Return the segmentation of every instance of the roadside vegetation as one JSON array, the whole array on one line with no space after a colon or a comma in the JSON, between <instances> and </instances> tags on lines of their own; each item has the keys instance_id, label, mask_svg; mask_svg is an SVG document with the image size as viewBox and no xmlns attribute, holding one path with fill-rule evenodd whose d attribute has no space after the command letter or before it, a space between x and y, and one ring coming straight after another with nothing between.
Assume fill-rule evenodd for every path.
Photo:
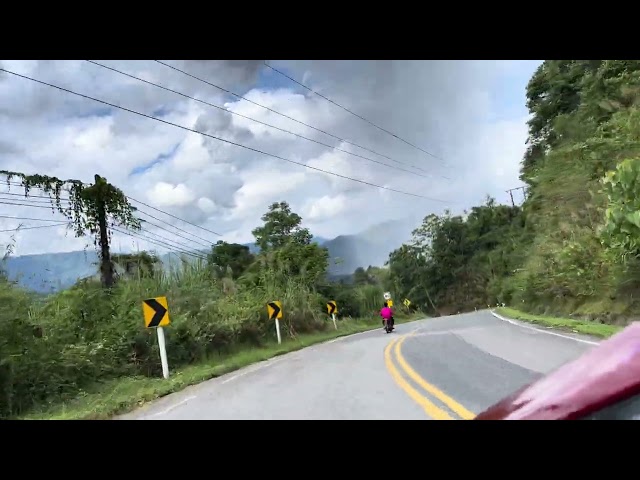
<instances>
[{"instance_id":1,"label":"roadside vegetation","mask_svg":"<svg viewBox=\"0 0 640 480\"><path fill-rule=\"evenodd\" d=\"M598 337L603 338L607 338L621 331L623 327L586 320L563 318L525 313L509 307L498 307L493 310L499 314L505 317L530 323L536 324L541 327L548 328Z\"/></svg>"},{"instance_id":2,"label":"roadside vegetation","mask_svg":"<svg viewBox=\"0 0 640 480\"><path fill-rule=\"evenodd\" d=\"M0 281L0 418L105 418L186 386L230 371L248 364L338 336L380 327L378 312L381 306L386 278L380 269L363 270L357 281L348 285L327 281L328 254L301 225L302 219L284 202L273 204L253 233L262 251L254 256L246 246L218 242L204 259L185 260L177 268L165 269L152 254L113 255L112 261L122 268L109 289L99 280L82 280L70 289L42 298L21 289L3 276ZM167 296L171 323L165 331L171 377L167 382L162 377L157 340L154 329L144 329L141 300L159 296ZM280 322L283 344L277 345L274 322L267 319L266 303L275 300L282 301L284 317ZM338 327L336 331L325 307L330 299L338 303ZM412 312L400 307L398 320L409 318ZM106 269L107 275L116 269Z\"/></svg>"},{"instance_id":3,"label":"roadside vegetation","mask_svg":"<svg viewBox=\"0 0 640 480\"><path fill-rule=\"evenodd\" d=\"M462 215L429 215L415 231L412 240L391 254L389 261L391 290L399 297L407 297L426 312L447 314L505 304L520 311L510 313L531 321L540 315L566 317L592 326L575 328L594 333L613 330L608 325L622 326L639 317L640 309L640 62L621 60L548 60L543 63L530 80L527 90L527 104L530 112L528 149L522 163L521 178L526 186L526 200L520 205L498 205L492 198Z\"/></svg>"}]
</instances>

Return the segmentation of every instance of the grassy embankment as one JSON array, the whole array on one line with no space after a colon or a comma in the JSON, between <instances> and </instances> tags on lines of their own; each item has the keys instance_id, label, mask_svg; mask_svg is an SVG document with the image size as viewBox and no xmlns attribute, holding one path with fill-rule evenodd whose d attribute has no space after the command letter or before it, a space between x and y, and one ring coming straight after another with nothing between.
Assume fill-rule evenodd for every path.
<instances>
[{"instance_id":1,"label":"grassy embankment","mask_svg":"<svg viewBox=\"0 0 640 480\"><path fill-rule=\"evenodd\" d=\"M507 307L499 307L494 309L496 313L511 319L524 321L545 327L603 338L607 338L621 331L623 327L614 325L599 323L587 320L561 318L542 315L536 315L523 312Z\"/></svg>"}]
</instances>

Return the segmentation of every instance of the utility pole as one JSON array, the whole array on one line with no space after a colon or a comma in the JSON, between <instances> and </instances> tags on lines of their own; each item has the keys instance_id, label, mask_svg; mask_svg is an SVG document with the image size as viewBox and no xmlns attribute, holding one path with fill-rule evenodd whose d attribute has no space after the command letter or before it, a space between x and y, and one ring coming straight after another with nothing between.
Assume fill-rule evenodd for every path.
<instances>
[{"instance_id":1,"label":"utility pole","mask_svg":"<svg viewBox=\"0 0 640 480\"><path fill-rule=\"evenodd\" d=\"M513 207L515 207L515 203L513 195L513 193L511 193L515 190L522 190L525 201L526 199L527 194L526 190L526 187L524 186L520 186L522 187L517 187L510 189L506 190L507 193L509 193Z\"/></svg>"},{"instance_id":2,"label":"utility pole","mask_svg":"<svg viewBox=\"0 0 640 480\"><path fill-rule=\"evenodd\" d=\"M97 218L99 229L99 242L101 253L101 278L103 286L110 289L114 283L114 268L111 260L108 235L105 196L107 193L107 183L103 178L96 174L95 177Z\"/></svg>"}]
</instances>

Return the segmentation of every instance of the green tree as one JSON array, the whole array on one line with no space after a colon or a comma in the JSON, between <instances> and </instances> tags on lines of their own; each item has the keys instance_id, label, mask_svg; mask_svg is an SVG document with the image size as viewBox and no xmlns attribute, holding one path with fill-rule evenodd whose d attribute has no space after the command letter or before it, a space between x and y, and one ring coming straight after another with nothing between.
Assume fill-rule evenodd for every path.
<instances>
[{"instance_id":1,"label":"green tree","mask_svg":"<svg viewBox=\"0 0 640 480\"><path fill-rule=\"evenodd\" d=\"M440 216L432 214L427 216L420 227L414 230L411 242L392 252L389 258L389 273L393 291L398 295L409 298L415 306L430 310L437 308L464 310L493 303L502 292L501 280L506 278L520 259L514 252L525 230L521 208L495 204L495 199L487 198L486 204L472 209L465 217L451 215L448 211Z\"/></svg>"},{"instance_id":2,"label":"green tree","mask_svg":"<svg viewBox=\"0 0 640 480\"><path fill-rule=\"evenodd\" d=\"M215 269L217 273L223 275L230 270L232 279L238 279L248 268L253 262L255 258L247 246L235 243L229 243L222 241L218 241L212 248L211 252L208 256L208 262L211 267Z\"/></svg>"},{"instance_id":3,"label":"green tree","mask_svg":"<svg viewBox=\"0 0 640 480\"><path fill-rule=\"evenodd\" d=\"M356 285L365 285L370 283L370 279L368 274L363 267L359 267L354 271L353 278L353 283Z\"/></svg>"},{"instance_id":4,"label":"green tree","mask_svg":"<svg viewBox=\"0 0 640 480\"><path fill-rule=\"evenodd\" d=\"M153 278L160 263L160 259L156 256L143 251L139 253L125 254L115 254L111 256L114 263L120 266L124 269L125 276L130 277Z\"/></svg>"},{"instance_id":5,"label":"green tree","mask_svg":"<svg viewBox=\"0 0 640 480\"><path fill-rule=\"evenodd\" d=\"M640 158L635 158L622 161L615 170L608 173L603 179L604 190L608 198L608 206L606 210L606 220L602 232L604 241L610 246L615 248L622 252L622 258L632 257L636 258L640 257Z\"/></svg>"},{"instance_id":6,"label":"green tree","mask_svg":"<svg viewBox=\"0 0 640 480\"><path fill-rule=\"evenodd\" d=\"M269 207L269 211L260 218L265 222L263 226L255 228L252 232L260 249L265 252L270 249L277 249L292 241L303 245L307 245L311 243L312 236L307 229L301 227L302 218L297 214L293 212L287 202L282 201L274 203Z\"/></svg>"},{"instance_id":7,"label":"green tree","mask_svg":"<svg viewBox=\"0 0 640 480\"><path fill-rule=\"evenodd\" d=\"M262 217L265 225L255 228L252 232L261 251L258 261L251 270L254 278L258 268L267 268L284 279L288 276L294 276L309 285L314 285L326 276L328 266L329 256L327 249L312 242L312 236L308 229L301 227L302 219L299 215L292 211L287 202L273 203Z\"/></svg>"},{"instance_id":8,"label":"green tree","mask_svg":"<svg viewBox=\"0 0 640 480\"><path fill-rule=\"evenodd\" d=\"M133 215L135 208L131 206L123 192L98 175L94 175L94 184L87 185L80 181L71 179L65 180L40 174L28 175L23 173L8 171L0 171L6 177L7 187L11 189L11 181L16 178L20 179L25 197L29 196L30 191L34 188L38 188L48 195L51 202L52 210L57 211L68 219L77 237L83 237L88 233L93 236L94 241L100 260L100 267L102 280L105 287L111 287L114 282L114 269L109 247L113 227L120 226L133 230L141 230L140 220ZM68 201L63 204L61 195L64 190L67 194Z\"/></svg>"},{"instance_id":9,"label":"green tree","mask_svg":"<svg viewBox=\"0 0 640 480\"><path fill-rule=\"evenodd\" d=\"M529 128L528 146L523 163L523 180L527 180L532 175L536 167L549 149L555 146L559 138L554 128L554 123L559 116L573 112L580 106L582 82L586 74L596 70L601 64L602 60L589 60L585 61L571 60L546 60L536 71L528 83L526 93L528 109L532 116L528 122Z\"/></svg>"}]
</instances>

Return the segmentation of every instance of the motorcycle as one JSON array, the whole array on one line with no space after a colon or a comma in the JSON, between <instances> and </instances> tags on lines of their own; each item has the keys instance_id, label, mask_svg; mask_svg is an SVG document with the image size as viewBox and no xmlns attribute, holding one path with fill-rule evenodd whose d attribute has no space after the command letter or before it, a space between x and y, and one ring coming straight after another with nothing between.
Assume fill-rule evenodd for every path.
<instances>
[{"instance_id":1,"label":"motorcycle","mask_svg":"<svg viewBox=\"0 0 640 480\"><path fill-rule=\"evenodd\" d=\"M386 319L384 319L384 328L386 332L386 333L390 333L393 331L394 327L394 326L390 320Z\"/></svg>"}]
</instances>

